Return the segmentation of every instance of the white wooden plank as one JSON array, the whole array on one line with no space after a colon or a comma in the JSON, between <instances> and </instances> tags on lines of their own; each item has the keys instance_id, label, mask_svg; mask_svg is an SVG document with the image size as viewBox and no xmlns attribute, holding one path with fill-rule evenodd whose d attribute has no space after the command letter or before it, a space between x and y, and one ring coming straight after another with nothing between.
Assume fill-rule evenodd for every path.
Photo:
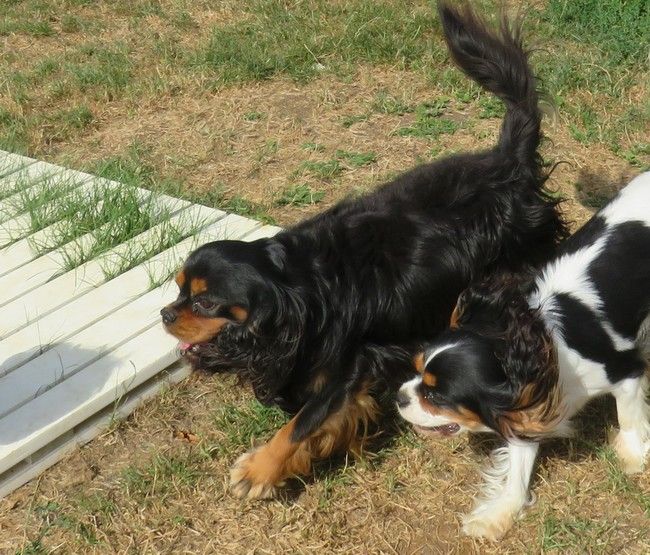
<instances>
[{"instance_id":1,"label":"white wooden plank","mask_svg":"<svg viewBox=\"0 0 650 555\"><path fill-rule=\"evenodd\" d=\"M73 335L79 330L94 323L105 315L119 308L150 289L151 277L150 269L178 259L181 252L181 261L193 245L190 240L172 248L95 289L73 300L14 333L8 338L0 342L0 372L0 376L6 374L58 343ZM257 227L260 223L237 216L230 215L215 224L214 238L232 237L237 238ZM5 320L4 309L0 314L0 322ZM110 336L105 340L110 343Z\"/></svg>"},{"instance_id":2,"label":"white wooden plank","mask_svg":"<svg viewBox=\"0 0 650 555\"><path fill-rule=\"evenodd\" d=\"M61 272L66 263L66 254L73 252L89 252L96 242L96 232L91 232L67 244L7 273L0 277L0 307L45 283ZM224 215L224 213L196 205L190 209L185 210L173 216L170 220L162 222L142 233L110 250L103 258L104 268L110 261L108 257L112 257L118 265L119 259L160 239L160 235L171 225L190 231L200 220L214 221L214 215ZM152 205L153 212L161 208Z\"/></svg>"},{"instance_id":3,"label":"white wooden plank","mask_svg":"<svg viewBox=\"0 0 650 555\"><path fill-rule=\"evenodd\" d=\"M107 349L120 344L159 322L159 309L171 300L168 287L159 287L106 316L94 324L84 328L77 334L69 338L63 344L57 344L40 356L24 364L11 373L0 378L0 419L54 385L64 380L88 363L104 354ZM247 236L245 240L253 240L262 236L268 236L273 230L268 226Z\"/></svg>"},{"instance_id":4,"label":"white wooden plank","mask_svg":"<svg viewBox=\"0 0 650 555\"><path fill-rule=\"evenodd\" d=\"M124 188L125 186L117 182L93 176L89 174L63 168L40 162L27 167L24 171L16 172L0 180L0 198L3 198L3 187L12 191L18 181L27 182L45 180L49 182L49 186L59 186L65 183L78 185L85 184L90 187ZM28 235L31 228L31 219L25 214L21 214L7 221L0 217L0 247L3 247ZM166 208L176 210L183 206L189 206L189 202L166 195L156 193L156 197ZM153 192L142 189L135 189L145 196L149 196Z\"/></svg>"},{"instance_id":5,"label":"white wooden plank","mask_svg":"<svg viewBox=\"0 0 650 555\"><path fill-rule=\"evenodd\" d=\"M177 358L177 342L158 325L126 343L4 418L0 420L0 472L4 472L23 459L128 392L148 380L162 369L172 364Z\"/></svg>"},{"instance_id":6,"label":"white wooden plank","mask_svg":"<svg viewBox=\"0 0 650 555\"><path fill-rule=\"evenodd\" d=\"M93 180L96 186L123 187L127 187L119 182L110 180L80 171L70 169L18 155L0 151L0 161L4 159L12 167L19 167L35 164L35 168L26 173L27 177L34 175L33 179L39 179L40 177L58 174L72 181L83 182ZM191 203L168 195L156 193L157 197L163 200L166 204L168 208L178 208L179 204L186 206ZM8 182L15 181L24 178L17 173L12 175ZM150 194L150 192L143 189L139 189L141 192ZM0 183L4 183L4 178Z\"/></svg>"},{"instance_id":7,"label":"white wooden plank","mask_svg":"<svg viewBox=\"0 0 650 555\"><path fill-rule=\"evenodd\" d=\"M32 218L28 213L20 211L20 213L11 219L7 220L0 219L0 247L3 247L30 234L32 229ZM74 194L74 190L79 186L84 184L86 181L73 181L65 185L65 191L62 196L67 197ZM59 187L64 188L63 182L54 180L59 176L48 176L46 179L45 187ZM54 210L56 203L50 203L44 207L44 211ZM50 216L53 214L48 212Z\"/></svg>"},{"instance_id":8,"label":"white wooden plank","mask_svg":"<svg viewBox=\"0 0 650 555\"><path fill-rule=\"evenodd\" d=\"M162 286L135 299L91 325L84 327L80 332L60 343L55 344L43 354L23 364L14 371L0 378L0 419L55 385L65 380L95 359L149 328L160 321L159 312L169 295ZM8 366L13 363L9 359Z\"/></svg>"},{"instance_id":9,"label":"white wooden plank","mask_svg":"<svg viewBox=\"0 0 650 555\"><path fill-rule=\"evenodd\" d=\"M76 449L96 437L113 424L116 419L125 418L141 404L156 395L162 388L178 383L191 374L191 368L180 360L176 363L155 375L151 379L122 397L116 402L109 405L69 431L50 442L36 452L31 454L8 470L0 475L0 499L37 476Z\"/></svg>"},{"instance_id":10,"label":"white wooden plank","mask_svg":"<svg viewBox=\"0 0 650 555\"><path fill-rule=\"evenodd\" d=\"M3 177L16 171L19 171L36 162L36 160L15 155L0 151L0 177Z\"/></svg>"},{"instance_id":11,"label":"white wooden plank","mask_svg":"<svg viewBox=\"0 0 650 555\"><path fill-rule=\"evenodd\" d=\"M40 251L58 246L52 242L67 228L74 223L69 221L63 221L55 223L48 227L0 249L0 259L2 263L0 270L0 277L17 268L24 265L41 255ZM150 208L158 214L166 210L172 215L182 209L191 206L190 202L145 190L136 188L135 192L139 194L141 205L147 202L151 203ZM88 190L90 195L93 189L100 187L107 187L117 189L123 187L119 183L102 179L92 179L91 181L87 181L80 186L80 190ZM98 212L101 208L101 202L95 208ZM78 189L75 194L80 194Z\"/></svg>"},{"instance_id":12,"label":"white wooden plank","mask_svg":"<svg viewBox=\"0 0 650 555\"><path fill-rule=\"evenodd\" d=\"M104 266L119 262L120 250L116 249L116 253L109 251L99 258L90 261L46 283L24 295L0 307L0 340L44 316L68 302L81 296L107 281ZM200 240L201 234L210 237L210 233L216 229L225 233L220 226L214 228L210 225L227 215L223 212L202 207L193 207L194 213L198 213L198 217L205 218L205 230L199 229L196 235L186 239L175 246L154 256L144 266L152 279L166 277L161 269L168 265L172 265L181 260L192 248L195 241Z\"/></svg>"},{"instance_id":13,"label":"white wooden plank","mask_svg":"<svg viewBox=\"0 0 650 555\"><path fill-rule=\"evenodd\" d=\"M270 237L276 234L282 230L282 228L275 226L268 225L264 225L264 226L254 231L246 236L246 241L253 241L257 239L263 238Z\"/></svg>"},{"instance_id":14,"label":"white wooden plank","mask_svg":"<svg viewBox=\"0 0 650 555\"><path fill-rule=\"evenodd\" d=\"M83 174L44 162L35 162L0 178L0 198L4 198L15 191L18 188L22 188L29 184L48 179L55 179L59 182L67 182L72 183L76 181L87 181L94 177L88 174Z\"/></svg>"},{"instance_id":15,"label":"white wooden plank","mask_svg":"<svg viewBox=\"0 0 650 555\"><path fill-rule=\"evenodd\" d=\"M1 200L0 201L0 223L11 219L26 211L24 204L27 199L34 199L47 192L54 186L59 188L60 192L59 196L63 196L81 184L80 182L65 183L64 185L53 184L54 178L48 178L36 181L31 183L31 185Z\"/></svg>"},{"instance_id":16,"label":"white wooden plank","mask_svg":"<svg viewBox=\"0 0 650 555\"><path fill-rule=\"evenodd\" d=\"M60 236L70 225L70 221L59 221L41 230L18 241L0 249L0 260L2 260L2 267L0 267L0 277L33 260L42 254L42 249L52 242L52 238Z\"/></svg>"}]
</instances>

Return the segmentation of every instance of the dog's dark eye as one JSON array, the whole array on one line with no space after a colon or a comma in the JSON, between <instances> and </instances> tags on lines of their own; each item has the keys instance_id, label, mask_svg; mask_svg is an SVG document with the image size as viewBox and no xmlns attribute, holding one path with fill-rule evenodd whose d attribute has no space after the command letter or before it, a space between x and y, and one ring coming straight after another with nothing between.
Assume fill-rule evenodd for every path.
<instances>
[{"instance_id":1,"label":"dog's dark eye","mask_svg":"<svg viewBox=\"0 0 650 555\"><path fill-rule=\"evenodd\" d=\"M441 400L440 396L434 389L426 386L423 390L423 395L426 400L432 404L436 405L441 404Z\"/></svg>"},{"instance_id":2,"label":"dog's dark eye","mask_svg":"<svg viewBox=\"0 0 650 555\"><path fill-rule=\"evenodd\" d=\"M217 304L206 298L200 298L193 302L193 309L196 311L207 311L213 309Z\"/></svg>"}]
</instances>

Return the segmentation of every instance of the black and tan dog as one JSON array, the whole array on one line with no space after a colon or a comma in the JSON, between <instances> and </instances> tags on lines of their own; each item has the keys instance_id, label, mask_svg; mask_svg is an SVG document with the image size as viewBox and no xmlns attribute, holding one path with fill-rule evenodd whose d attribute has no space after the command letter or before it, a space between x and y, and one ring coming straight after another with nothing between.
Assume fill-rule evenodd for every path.
<instances>
[{"instance_id":1,"label":"black and tan dog","mask_svg":"<svg viewBox=\"0 0 650 555\"><path fill-rule=\"evenodd\" d=\"M497 146L484 152L455 155L414 169L364 197L346 200L325 212L271 238L250 242L220 241L204 245L190 255L178 277L179 299L161 311L166 329L180 339L195 366L212 371L232 371L250 380L260 402L277 404L294 416L267 444L241 457L232 469L231 484L236 496L267 497L289 476L308 474L313 460L360 447L365 426L377 417L376 392L393 390L412 373L411 358L418 344L445 329L458 294L471 280L498 269L514 269L546 260L566 230L555 203L543 190L545 177L537 149L541 138L537 87L517 31L510 30L504 20L501 30L492 32L468 9L459 11L443 3L439 9L445 38L455 61L466 74L505 102L506 112Z\"/></svg>"}]
</instances>

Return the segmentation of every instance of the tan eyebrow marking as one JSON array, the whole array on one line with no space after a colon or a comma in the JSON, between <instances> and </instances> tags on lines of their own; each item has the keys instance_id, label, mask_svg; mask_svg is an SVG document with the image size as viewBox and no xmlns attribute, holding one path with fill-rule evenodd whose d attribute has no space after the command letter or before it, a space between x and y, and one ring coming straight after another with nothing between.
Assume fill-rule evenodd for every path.
<instances>
[{"instance_id":1,"label":"tan eyebrow marking","mask_svg":"<svg viewBox=\"0 0 650 555\"><path fill-rule=\"evenodd\" d=\"M435 386L437 382L437 377L433 374L429 372L425 372L423 375L422 379L423 383L430 387L435 387Z\"/></svg>"},{"instance_id":2,"label":"tan eyebrow marking","mask_svg":"<svg viewBox=\"0 0 650 555\"><path fill-rule=\"evenodd\" d=\"M208 289L206 280L202 278L192 278L190 285L190 290L192 295L198 295L204 292Z\"/></svg>"},{"instance_id":3,"label":"tan eyebrow marking","mask_svg":"<svg viewBox=\"0 0 650 555\"><path fill-rule=\"evenodd\" d=\"M415 355L414 356L412 360L413 361L413 365L415 369L418 373L423 373L424 369L424 352L420 352Z\"/></svg>"},{"instance_id":4,"label":"tan eyebrow marking","mask_svg":"<svg viewBox=\"0 0 650 555\"><path fill-rule=\"evenodd\" d=\"M175 277L175 281L179 288L183 287L186 281L186 276L184 270L182 270L178 272L178 273Z\"/></svg>"}]
</instances>

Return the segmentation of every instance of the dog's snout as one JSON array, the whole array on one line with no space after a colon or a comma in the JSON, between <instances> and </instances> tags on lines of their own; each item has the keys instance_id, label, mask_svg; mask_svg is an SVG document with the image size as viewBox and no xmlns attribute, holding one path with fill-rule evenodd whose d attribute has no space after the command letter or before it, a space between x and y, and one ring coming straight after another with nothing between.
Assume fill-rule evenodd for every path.
<instances>
[{"instance_id":1,"label":"dog's snout","mask_svg":"<svg viewBox=\"0 0 650 555\"><path fill-rule=\"evenodd\" d=\"M410 401L409 397L407 393L401 389L400 389L397 394L397 398L396 399L397 405L399 408L403 408L407 406L408 405Z\"/></svg>"},{"instance_id":2,"label":"dog's snout","mask_svg":"<svg viewBox=\"0 0 650 555\"><path fill-rule=\"evenodd\" d=\"M166 324L172 324L177 318L177 313L171 309L170 310L167 306L160 311L163 323Z\"/></svg>"}]
</instances>

